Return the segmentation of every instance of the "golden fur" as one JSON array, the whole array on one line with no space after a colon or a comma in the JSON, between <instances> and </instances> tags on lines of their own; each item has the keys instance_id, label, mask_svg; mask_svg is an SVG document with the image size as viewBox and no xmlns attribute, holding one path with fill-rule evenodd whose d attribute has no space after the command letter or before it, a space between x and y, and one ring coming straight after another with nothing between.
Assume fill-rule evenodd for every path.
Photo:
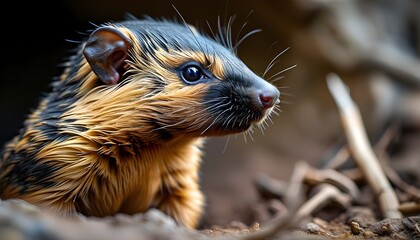
<instances>
[{"instance_id":1,"label":"golden fur","mask_svg":"<svg viewBox=\"0 0 420 240\"><path fill-rule=\"evenodd\" d=\"M158 46L153 52L145 51L139 38L129 27L109 25L128 37L132 44L123 66L125 79L117 84L100 84L100 80L82 54L83 45L60 77L51 95L41 101L38 107L27 119L21 133L5 146L0 164L0 195L2 199L19 198L64 216L71 216L78 212L90 216L105 216L120 213L134 214L155 207L173 217L179 224L193 228L199 224L205 202L199 186L199 172L204 136L229 134L243 130L221 129L215 125L216 119L207 112L226 104L216 103L217 99L205 100L205 95L209 90L227 77L225 59L218 55L195 50L164 49ZM179 79L179 75L172 70L187 61L194 61L207 68L217 81L187 86ZM231 119L224 125L229 126Z\"/></svg>"}]
</instances>

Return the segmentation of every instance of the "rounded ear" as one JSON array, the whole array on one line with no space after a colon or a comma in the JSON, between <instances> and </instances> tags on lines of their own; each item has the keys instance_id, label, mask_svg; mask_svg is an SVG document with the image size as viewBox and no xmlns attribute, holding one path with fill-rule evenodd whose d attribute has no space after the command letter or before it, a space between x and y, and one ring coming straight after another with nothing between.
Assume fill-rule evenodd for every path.
<instances>
[{"instance_id":1,"label":"rounded ear","mask_svg":"<svg viewBox=\"0 0 420 240\"><path fill-rule=\"evenodd\" d=\"M107 26L108 27L101 27L92 32L83 49L83 53L87 61L96 75L106 84L115 84L119 82L123 73L124 60L128 57L128 51L132 45L132 41L116 28Z\"/></svg>"}]
</instances>

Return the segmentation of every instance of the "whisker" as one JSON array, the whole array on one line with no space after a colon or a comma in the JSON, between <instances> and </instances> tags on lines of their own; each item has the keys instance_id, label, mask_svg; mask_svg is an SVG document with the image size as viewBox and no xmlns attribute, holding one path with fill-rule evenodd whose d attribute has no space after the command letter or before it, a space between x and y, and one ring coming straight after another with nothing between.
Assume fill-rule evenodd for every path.
<instances>
[{"instance_id":1,"label":"whisker","mask_svg":"<svg viewBox=\"0 0 420 240\"><path fill-rule=\"evenodd\" d=\"M220 103L207 107L206 109L202 109L202 110L197 112L192 116L195 116L207 111L210 108L217 108L224 107L222 106L227 104L225 104ZM156 130L163 129L170 127L176 126L180 124L185 123L187 120L187 118L186 118L181 121L173 124L162 126L156 129ZM201 123L198 127L198 128L205 124L206 122L204 116L202 119L200 118L195 121L196 122L201 122ZM173 111L176 112L181 110L176 110L178 111ZM230 104L230 103L231 102L227 103Z\"/></svg>"},{"instance_id":2,"label":"whisker","mask_svg":"<svg viewBox=\"0 0 420 240\"><path fill-rule=\"evenodd\" d=\"M207 25L214 39L216 39L217 38L208 20L206 20Z\"/></svg>"},{"instance_id":3,"label":"whisker","mask_svg":"<svg viewBox=\"0 0 420 240\"><path fill-rule=\"evenodd\" d=\"M89 21L88 23L94 27L94 28L98 28L99 26L99 25Z\"/></svg>"},{"instance_id":4,"label":"whisker","mask_svg":"<svg viewBox=\"0 0 420 240\"><path fill-rule=\"evenodd\" d=\"M255 141L253 137L252 136L253 132L254 134L254 130L252 126L248 131L245 132L249 135L249 136L251 140L251 141Z\"/></svg>"},{"instance_id":5,"label":"whisker","mask_svg":"<svg viewBox=\"0 0 420 240\"><path fill-rule=\"evenodd\" d=\"M269 82L273 84L274 83L278 81L279 80L283 79L284 77L285 76L280 76L278 77L277 77L269 81Z\"/></svg>"},{"instance_id":6,"label":"whisker","mask_svg":"<svg viewBox=\"0 0 420 240\"><path fill-rule=\"evenodd\" d=\"M265 135L264 131L263 127L264 129L264 125L262 125L266 122L265 121L258 126L258 127L262 134L263 135Z\"/></svg>"},{"instance_id":7,"label":"whisker","mask_svg":"<svg viewBox=\"0 0 420 240\"><path fill-rule=\"evenodd\" d=\"M217 38L221 43L223 46L227 46L227 44L225 40L223 32L223 27L222 29L220 17L219 15L217 19L217 23L218 33Z\"/></svg>"},{"instance_id":8,"label":"whisker","mask_svg":"<svg viewBox=\"0 0 420 240\"><path fill-rule=\"evenodd\" d=\"M260 29L256 29L254 30L253 30L244 35L236 44L233 48L234 51L237 51L238 48L241 43L247 38L254 34L263 31Z\"/></svg>"},{"instance_id":9,"label":"whisker","mask_svg":"<svg viewBox=\"0 0 420 240\"><path fill-rule=\"evenodd\" d=\"M231 121L236 118L232 117L232 115L236 112L232 112L232 114L227 118L228 120L226 124L226 130L229 126L230 121ZM232 128L234 125L235 124L232 124Z\"/></svg>"},{"instance_id":10,"label":"whisker","mask_svg":"<svg viewBox=\"0 0 420 240\"><path fill-rule=\"evenodd\" d=\"M230 104L232 102L230 101L227 103L218 103L210 106L200 111L195 113L194 115L198 115L202 113L207 111L207 110L211 108L212 112L213 111L219 110L218 109ZM204 121L201 122L198 127L200 127L205 124L207 119L204 116L202 117Z\"/></svg>"},{"instance_id":11,"label":"whisker","mask_svg":"<svg viewBox=\"0 0 420 240\"><path fill-rule=\"evenodd\" d=\"M233 17L229 17L228 23L226 27L226 35L227 41L229 45L228 44L228 48L232 50L233 49L232 34L232 25Z\"/></svg>"},{"instance_id":12,"label":"whisker","mask_svg":"<svg viewBox=\"0 0 420 240\"><path fill-rule=\"evenodd\" d=\"M220 102L220 104L224 103L219 101L222 99L225 99L229 97L220 97L217 99L213 99L200 103L202 105L206 105L215 102L215 103ZM177 110L171 112L171 114L177 113L191 108L191 106L186 106L186 107L178 109L175 109ZM201 110L200 111L195 113L196 114L201 113L210 109L218 105L216 103L215 105L211 105ZM193 104L198 103L195 101L190 102Z\"/></svg>"},{"instance_id":13,"label":"whisker","mask_svg":"<svg viewBox=\"0 0 420 240\"><path fill-rule=\"evenodd\" d=\"M225 112L229 110L230 109L226 109L220 113L219 114L213 121L200 135L203 135L209 128L210 130L210 127L214 125L220 116L222 116ZM230 102L229 103L230 105Z\"/></svg>"},{"instance_id":14,"label":"whisker","mask_svg":"<svg viewBox=\"0 0 420 240\"><path fill-rule=\"evenodd\" d=\"M282 96L295 97L295 95L291 93L283 92L281 94Z\"/></svg>"},{"instance_id":15,"label":"whisker","mask_svg":"<svg viewBox=\"0 0 420 240\"><path fill-rule=\"evenodd\" d=\"M245 131L242 135L243 135L245 144L247 144L248 141L247 140L245 132L246 133Z\"/></svg>"},{"instance_id":16,"label":"whisker","mask_svg":"<svg viewBox=\"0 0 420 240\"><path fill-rule=\"evenodd\" d=\"M269 81L275 77L276 77L280 74L292 69L296 67L298 65L296 64L294 65L293 65L283 70L282 70L279 72L275 74L266 80Z\"/></svg>"},{"instance_id":17,"label":"whisker","mask_svg":"<svg viewBox=\"0 0 420 240\"><path fill-rule=\"evenodd\" d=\"M218 110L220 108L224 107L226 105L230 104L230 102L226 104L216 104L210 107L214 108L212 109L214 110ZM202 120L198 126L198 128L199 128L204 125L207 121L205 121L209 119L207 119L203 116L202 118L196 119L198 120L202 119L203 121ZM206 110L201 110L203 111L200 111L194 114L194 115L198 115L204 112L206 112Z\"/></svg>"},{"instance_id":18,"label":"whisker","mask_svg":"<svg viewBox=\"0 0 420 240\"><path fill-rule=\"evenodd\" d=\"M77 40L65 39L66 42L80 44L82 41Z\"/></svg>"},{"instance_id":19,"label":"whisker","mask_svg":"<svg viewBox=\"0 0 420 240\"><path fill-rule=\"evenodd\" d=\"M225 120L222 125L223 126L225 126L225 124L227 121L231 121L228 119L231 119L232 115L236 114L235 113L233 110L232 112ZM228 127L228 124L227 123L225 129L229 128ZM232 110L232 106L231 108L228 110Z\"/></svg>"},{"instance_id":20,"label":"whisker","mask_svg":"<svg viewBox=\"0 0 420 240\"><path fill-rule=\"evenodd\" d=\"M277 44L277 41L274 41L266 50L262 56L260 57L263 59L266 57L270 49L276 44ZM262 65L262 61L263 62L262 60L258 67L258 69L261 69ZM262 74L259 75L262 76Z\"/></svg>"},{"instance_id":21,"label":"whisker","mask_svg":"<svg viewBox=\"0 0 420 240\"><path fill-rule=\"evenodd\" d=\"M186 119L185 119L181 121L173 124L167 125L154 129L154 130L158 131L156 130L160 130L165 129L169 127L173 127L183 123L186 122Z\"/></svg>"},{"instance_id":22,"label":"whisker","mask_svg":"<svg viewBox=\"0 0 420 240\"><path fill-rule=\"evenodd\" d=\"M130 13L125 13L125 18L126 16L127 20L137 20L139 19L132 14Z\"/></svg>"},{"instance_id":23,"label":"whisker","mask_svg":"<svg viewBox=\"0 0 420 240\"><path fill-rule=\"evenodd\" d=\"M272 110L272 113L276 115L277 116L281 115L278 113L283 111L279 108L276 108ZM278 111L280 112L277 112Z\"/></svg>"},{"instance_id":24,"label":"whisker","mask_svg":"<svg viewBox=\"0 0 420 240\"><path fill-rule=\"evenodd\" d=\"M268 115L267 120L270 121L274 126L274 123L270 115L269 117ZM266 122L266 121L265 120L265 122ZM268 123L267 124L268 126Z\"/></svg>"},{"instance_id":25,"label":"whisker","mask_svg":"<svg viewBox=\"0 0 420 240\"><path fill-rule=\"evenodd\" d=\"M275 56L272 60L268 65L262 76L263 79L267 73L276 63L277 62L275 62L278 57L279 57L288 50L291 48L289 47L287 47L287 48Z\"/></svg>"},{"instance_id":26,"label":"whisker","mask_svg":"<svg viewBox=\"0 0 420 240\"><path fill-rule=\"evenodd\" d=\"M183 22L186 28L188 28L188 29L194 38L195 41L197 45L201 50L204 53L208 53L206 50L205 52L201 45L193 31L190 27L189 25L181 14L175 6L173 3L172 6L179 16ZM209 54L204 54L205 59L206 57L207 62L209 62L208 58L207 60L207 55Z\"/></svg>"},{"instance_id":27,"label":"whisker","mask_svg":"<svg viewBox=\"0 0 420 240\"><path fill-rule=\"evenodd\" d=\"M227 137L227 138L224 148L222 152L224 154L227 148L229 142L230 136L229 134Z\"/></svg>"},{"instance_id":28,"label":"whisker","mask_svg":"<svg viewBox=\"0 0 420 240\"><path fill-rule=\"evenodd\" d=\"M248 14L244 20L244 22L240 29L239 30L236 37L235 42L235 46L239 45L238 44L238 42L240 35L247 24L249 22L247 21L250 16L253 12L255 10L251 10L249 14ZM237 49L236 46L235 49ZM237 51L234 52L237 53Z\"/></svg>"}]
</instances>

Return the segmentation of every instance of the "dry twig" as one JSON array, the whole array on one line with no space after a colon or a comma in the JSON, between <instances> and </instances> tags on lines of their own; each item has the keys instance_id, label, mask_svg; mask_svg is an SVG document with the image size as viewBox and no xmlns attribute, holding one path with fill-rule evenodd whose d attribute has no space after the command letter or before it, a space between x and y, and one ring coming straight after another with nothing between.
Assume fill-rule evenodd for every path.
<instances>
[{"instance_id":1,"label":"dry twig","mask_svg":"<svg viewBox=\"0 0 420 240\"><path fill-rule=\"evenodd\" d=\"M255 183L256 187L261 195L266 196L271 198L282 199L286 194L288 186L288 183L280 181L279 179L274 179L271 177L265 174L260 174L255 178Z\"/></svg>"},{"instance_id":2,"label":"dry twig","mask_svg":"<svg viewBox=\"0 0 420 240\"><path fill-rule=\"evenodd\" d=\"M420 212L420 202L404 202L406 203L402 203L399 207L399 210L403 213L409 215L419 214Z\"/></svg>"},{"instance_id":3,"label":"dry twig","mask_svg":"<svg viewBox=\"0 0 420 240\"><path fill-rule=\"evenodd\" d=\"M339 172L333 169L328 169L320 170L313 168L308 168L308 171L305 177L305 181L308 182L317 184L322 183L329 183L351 195L352 198L355 199L359 198L361 194L355 183L350 179L346 176Z\"/></svg>"},{"instance_id":4,"label":"dry twig","mask_svg":"<svg viewBox=\"0 0 420 240\"><path fill-rule=\"evenodd\" d=\"M402 217L401 213L398 210L399 202L396 195L384 173L374 153L367 137L359 110L352 100L346 87L341 80L336 74L331 73L327 77L327 81L329 89L338 107L351 152L360 169L361 169L375 194L378 198L382 213L385 218L398 218Z\"/></svg>"},{"instance_id":5,"label":"dry twig","mask_svg":"<svg viewBox=\"0 0 420 240\"><path fill-rule=\"evenodd\" d=\"M291 177L290 183L287 189L285 196L285 203L288 208L288 214L281 214L274 218L260 231L249 234L240 238L242 240L259 240L268 239L274 236L284 230L293 226L297 226L304 218L308 216L303 213L305 212L298 213L299 206L302 201L303 183L308 170L308 165L303 162L298 162L295 166L294 171Z\"/></svg>"},{"instance_id":6,"label":"dry twig","mask_svg":"<svg viewBox=\"0 0 420 240\"><path fill-rule=\"evenodd\" d=\"M350 195L343 193L336 187L332 185L328 184L321 184L317 193L311 198L302 205L296 215L299 219L310 215L316 210L320 209L326 205L332 200L340 204L344 208L348 208L351 204L351 199Z\"/></svg>"},{"instance_id":7,"label":"dry twig","mask_svg":"<svg viewBox=\"0 0 420 240\"><path fill-rule=\"evenodd\" d=\"M286 206L290 209L290 214L282 214L273 219L262 231L256 232L242 238L243 240L254 239L267 239L292 226L298 225L301 221L329 203L333 201L345 208L351 205L351 201L360 196L357 186L349 179L345 176L331 169L319 170L312 168L304 162L298 162L291 177L291 183L286 189L286 185L264 175L259 176L256 183L260 190L264 193L268 192L269 195L273 195L279 198L285 198ZM313 185L317 185L316 193L308 200L298 207L300 197L304 183L309 183ZM347 193L339 191L341 189Z\"/></svg>"}]
</instances>

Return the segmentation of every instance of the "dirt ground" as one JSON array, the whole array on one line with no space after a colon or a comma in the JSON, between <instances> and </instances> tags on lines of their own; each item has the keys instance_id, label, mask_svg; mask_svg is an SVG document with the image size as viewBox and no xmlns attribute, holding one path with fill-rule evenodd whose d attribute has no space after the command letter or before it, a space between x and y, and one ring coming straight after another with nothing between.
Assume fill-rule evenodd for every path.
<instances>
[{"instance_id":1,"label":"dirt ground","mask_svg":"<svg viewBox=\"0 0 420 240\"><path fill-rule=\"evenodd\" d=\"M198 230L192 231L177 227L172 220L156 211L130 216L120 215L103 219L91 218L59 219L25 203L0 202L0 239L263 239L420 239L420 131L420 5L417 0L395 1L321 1L315 0L253 1L227 1L202 3L206 11L200 11L189 1L173 1L186 20L206 28L206 19L213 26L218 16L236 15L233 32L238 33L242 25L247 22L241 34L259 27L262 32L248 38L239 49L239 55L250 68L261 74L277 54L288 48L276 61L276 65L267 74L268 78L279 73L283 78L274 82L281 92L281 110L263 130L256 129L253 134L241 134L207 140L201 173L201 185L206 198L205 215ZM63 39L77 40L91 21L95 24L110 20L118 20L127 12L137 16L175 16L171 1L162 1L162 5L143 1L126 1L117 4L112 1L73 1L54 2L52 6L36 5L23 9L15 3L14 8L25 21L42 27L25 29L6 18L5 32L12 36L14 47L5 47L1 66L0 97L0 141L5 142L15 134L29 109L34 106L42 92L47 90L51 78L59 74L57 67L73 44ZM350 146L347 131L349 124L343 124L343 117L327 85L326 76L332 72L337 73L346 85L354 102L358 106L369 143L379 163L380 168L362 169L358 159L358 149ZM381 189L388 194L395 194L398 206L388 206L387 201L381 201L382 191L377 192L369 175L378 173L386 176L391 188ZM399 213L399 217L386 217L388 208Z\"/></svg>"}]
</instances>

